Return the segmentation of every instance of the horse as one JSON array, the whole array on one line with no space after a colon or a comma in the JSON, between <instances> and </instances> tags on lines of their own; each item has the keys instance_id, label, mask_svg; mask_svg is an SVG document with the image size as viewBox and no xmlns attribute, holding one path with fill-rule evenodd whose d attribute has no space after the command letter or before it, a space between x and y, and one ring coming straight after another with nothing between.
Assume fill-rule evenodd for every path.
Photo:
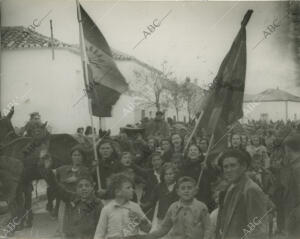
<instances>
[{"instance_id":1,"label":"horse","mask_svg":"<svg viewBox=\"0 0 300 239\"><path fill-rule=\"evenodd\" d=\"M2 157L6 157L8 160L7 165L12 164L12 159L16 159L20 161L23 167L20 174L18 178L18 184L16 190L11 192L11 198L15 198L15 206L11 213L19 218L23 218L20 224L20 228L22 229L23 225L28 227L32 226L33 215L31 210L32 198L31 196L32 192L32 181L43 178L40 170L43 165L40 156L48 152L51 156L53 164L53 169L57 168L63 165L71 164L71 159L70 154L71 148L78 144L78 141L70 135L66 134L56 134L52 135L47 132L46 128L46 124L38 124L34 131L34 137L19 137L14 131L11 121L14 111L13 107L8 115L0 119L0 137L1 153Z\"/></svg>"}]
</instances>

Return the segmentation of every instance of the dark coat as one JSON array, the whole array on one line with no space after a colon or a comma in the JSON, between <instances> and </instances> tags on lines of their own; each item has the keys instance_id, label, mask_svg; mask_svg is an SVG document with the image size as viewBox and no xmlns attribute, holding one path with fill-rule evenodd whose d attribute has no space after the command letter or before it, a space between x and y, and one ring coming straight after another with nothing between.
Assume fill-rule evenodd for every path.
<instances>
[{"instance_id":1,"label":"dark coat","mask_svg":"<svg viewBox=\"0 0 300 239\"><path fill-rule=\"evenodd\" d=\"M175 185L173 189L173 190L169 192L169 191L166 184L165 183L161 183L157 185L156 185L153 191L152 192L149 202L150 202L147 209L149 210L150 208L153 209L155 208L157 202L159 202L157 216L158 219L163 220L168 209L170 205L179 199L176 190ZM153 213L151 217L148 213L148 216L152 219L153 217Z\"/></svg>"},{"instance_id":2,"label":"dark coat","mask_svg":"<svg viewBox=\"0 0 300 239\"><path fill-rule=\"evenodd\" d=\"M251 179L260 186L263 191L272 198L273 198L275 191L275 179L270 170L262 168L260 172L257 173L261 175L261 183L259 180L256 176L257 172L251 171L248 174Z\"/></svg>"},{"instance_id":3,"label":"dark coat","mask_svg":"<svg viewBox=\"0 0 300 239\"><path fill-rule=\"evenodd\" d=\"M165 152L162 154L162 158L164 162L170 162L172 159L173 154L173 150L168 150L170 151Z\"/></svg>"},{"instance_id":4,"label":"dark coat","mask_svg":"<svg viewBox=\"0 0 300 239\"><path fill-rule=\"evenodd\" d=\"M243 175L239 181L231 191L226 195L229 188L220 194L219 201L220 205L216 230L216 239L236 239L245 238L245 234L247 234L247 238L263 239L268 238L267 231L268 218L267 216L270 212L268 209L269 200L267 196L256 183L254 183L247 175ZM251 228L250 223L254 224L254 230Z\"/></svg>"},{"instance_id":5,"label":"dark coat","mask_svg":"<svg viewBox=\"0 0 300 239\"><path fill-rule=\"evenodd\" d=\"M149 135L156 136L169 137L170 135L170 131L168 123L163 120L159 120L155 119L153 120L151 120L146 126L146 136L151 136Z\"/></svg>"},{"instance_id":6,"label":"dark coat","mask_svg":"<svg viewBox=\"0 0 300 239\"><path fill-rule=\"evenodd\" d=\"M56 192L59 196L66 204L66 211L65 213L66 217L65 224L66 222L64 231L67 237L89 239L93 239L98 222L100 217L100 213L103 206L100 199L96 198L95 196L91 196L88 200L82 201L76 194L66 190L65 188L57 183L53 174L50 170L45 170L45 178L48 184L53 187Z\"/></svg>"},{"instance_id":7,"label":"dark coat","mask_svg":"<svg viewBox=\"0 0 300 239\"><path fill-rule=\"evenodd\" d=\"M282 183L284 187L283 199L284 203L284 212L286 220L286 229L288 230L289 238L300 238L300 226L299 228L300 222L300 161L293 163L282 170L282 174L284 174L282 178Z\"/></svg>"},{"instance_id":8,"label":"dark coat","mask_svg":"<svg viewBox=\"0 0 300 239\"><path fill-rule=\"evenodd\" d=\"M60 183L69 191L75 192L76 188L76 183L78 182L67 183L66 180L71 177L74 176L75 176L78 178L83 175L89 175L90 172L89 172L88 168L87 168L83 166L79 167L78 171L74 172L72 170L72 166L70 165L65 165L56 169L56 178L59 183Z\"/></svg>"},{"instance_id":9,"label":"dark coat","mask_svg":"<svg viewBox=\"0 0 300 239\"><path fill-rule=\"evenodd\" d=\"M120 171L122 167L118 157L114 157L113 156L108 159L104 161L101 158L99 161L99 168L101 184L102 188L106 189L107 187L107 179L113 174L120 172ZM94 179L97 183L96 177L97 179L96 173L95 171L94 175Z\"/></svg>"},{"instance_id":10,"label":"dark coat","mask_svg":"<svg viewBox=\"0 0 300 239\"><path fill-rule=\"evenodd\" d=\"M212 197L212 184L215 182L216 178L213 173L213 170L209 167L207 167L207 168L203 170L203 173L200 181L199 188L198 192L196 196L196 199L203 202L209 209L209 212L213 210L215 205L214 201ZM197 182L199 178L202 167L201 165L201 161L193 162L187 159L185 159L179 173L179 177L188 176L194 178Z\"/></svg>"}]
</instances>

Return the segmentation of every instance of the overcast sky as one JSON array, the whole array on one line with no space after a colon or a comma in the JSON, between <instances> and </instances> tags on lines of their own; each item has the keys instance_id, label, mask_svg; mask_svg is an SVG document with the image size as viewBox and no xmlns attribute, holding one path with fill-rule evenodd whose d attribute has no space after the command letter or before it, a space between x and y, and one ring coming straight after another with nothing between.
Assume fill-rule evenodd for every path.
<instances>
[{"instance_id":1,"label":"overcast sky","mask_svg":"<svg viewBox=\"0 0 300 239\"><path fill-rule=\"evenodd\" d=\"M254 12L247 26L247 46L248 54L246 86L246 93L258 93L268 88L279 88L287 90L300 96L300 89L294 87L295 73L295 66L290 44L287 19L281 22L277 29L253 50L254 46L264 38L264 30L277 19L281 19L286 13L284 2L209 2L205 1L191 2L180 1L146 2L100 1L93 0L86 1L80 0L83 6L102 32L111 47L133 56L159 69L162 62L166 59L179 80L183 80L186 76L199 79L199 85L210 83L218 70L220 64L231 45L240 27L240 23L247 10L253 8ZM49 19L53 19L54 37L64 42L78 44L78 25L76 15L76 5L75 0L5 0L2 5L2 26L30 25L34 19L41 19L50 11L49 15L36 30L45 35L50 36ZM144 38L143 32L156 19L160 20L169 13L155 31L145 39L134 49L135 45Z\"/></svg>"}]
</instances>

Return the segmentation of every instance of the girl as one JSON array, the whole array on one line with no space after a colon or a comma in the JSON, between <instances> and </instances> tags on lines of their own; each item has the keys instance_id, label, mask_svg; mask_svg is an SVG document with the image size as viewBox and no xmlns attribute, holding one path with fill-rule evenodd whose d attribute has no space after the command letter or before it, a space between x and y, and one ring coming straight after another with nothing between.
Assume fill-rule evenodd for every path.
<instances>
[{"instance_id":1,"label":"girl","mask_svg":"<svg viewBox=\"0 0 300 239\"><path fill-rule=\"evenodd\" d=\"M170 162L173 152L172 147L171 141L167 138L161 140L161 147L163 151L162 156L163 161L166 162Z\"/></svg>"},{"instance_id":2,"label":"girl","mask_svg":"<svg viewBox=\"0 0 300 239\"><path fill-rule=\"evenodd\" d=\"M71 153L72 165L68 165L62 166L57 169L56 170L56 176L58 183L60 183L64 188L70 192L76 193L75 192L78 179L81 175L85 175L89 174L89 170L85 167L83 165L84 160L85 162L86 157L85 153L81 148L81 146L76 146L72 148ZM58 197L57 204L57 209L59 206L58 215L58 219L59 225L58 232L64 234L66 233L66 205L64 201L60 202Z\"/></svg>"},{"instance_id":3,"label":"girl","mask_svg":"<svg viewBox=\"0 0 300 239\"><path fill-rule=\"evenodd\" d=\"M242 140L242 136L238 134L234 133L236 134L232 134L230 141L231 147L233 149L237 149L243 152L244 153L246 158L248 168L251 164L251 156L244 148L242 142L243 142Z\"/></svg>"},{"instance_id":4,"label":"girl","mask_svg":"<svg viewBox=\"0 0 300 239\"><path fill-rule=\"evenodd\" d=\"M156 151L156 149L158 145L158 144L157 140L153 137L149 136L147 142L148 147L150 154Z\"/></svg>"},{"instance_id":5,"label":"girl","mask_svg":"<svg viewBox=\"0 0 300 239\"><path fill-rule=\"evenodd\" d=\"M208 149L208 145L209 143L207 139L205 138L201 138L199 142L199 147L201 151L201 153L205 158Z\"/></svg>"},{"instance_id":6,"label":"girl","mask_svg":"<svg viewBox=\"0 0 300 239\"><path fill-rule=\"evenodd\" d=\"M251 156L252 158L253 156L253 155L257 153L260 154L263 160L263 167L265 168L269 168L270 166L270 159L267 152L267 148L263 145L262 145L260 137L257 135L253 135L251 138L251 145L247 147L247 150Z\"/></svg>"},{"instance_id":7,"label":"girl","mask_svg":"<svg viewBox=\"0 0 300 239\"><path fill-rule=\"evenodd\" d=\"M105 189L107 185L107 179L114 173L118 173L116 172L120 171L121 166L119 156L117 152L114 147L112 142L108 140L104 140L102 141L101 141L97 148L98 157L99 161L99 165L98 165L100 173L100 178L102 185L101 185L103 189ZM96 173L94 173L94 177L96 178Z\"/></svg>"},{"instance_id":8,"label":"girl","mask_svg":"<svg viewBox=\"0 0 300 239\"><path fill-rule=\"evenodd\" d=\"M199 147L195 144L191 144L188 148L187 150L187 154L183 162L182 169L180 175L180 177L184 176L188 176L194 178L198 183L199 177L203 166L203 159L201 156ZM211 183L215 182L217 176L215 174L214 176L215 172L211 167L204 167L203 170L203 174L200 181L198 194L196 196L197 200L199 200L205 203L209 209L213 209L214 203L212 199L211 184Z\"/></svg>"},{"instance_id":9,"label":"girl","mask_svg":"<svg viewBox=\"0 0 300 239\"><path fill-rule=\"evenodd\" d=\"M183 151L183 141L181 137L178 133L174 133L176 134L172 134L171 139L172 146L174 154L175 153L182 153Z\"/></svg>"},{"instance_id":10,"label":"girl","mask_svg":"<svg viewBox=\"0 0 300 239\"><path fill-rule=\"evenodd\" d=\"M160 224L164 217L170 205L174 202L178 200L178 196L177 196L175 188L176 176L176 168L170 163L165 163L162 169L161 177L161 181L154 189L151 195L148 205L144 205L144 207L147 211L152 208L156 207L153 218L153 228L157 228L155 227Z\"/></svg>"}]
</instances>

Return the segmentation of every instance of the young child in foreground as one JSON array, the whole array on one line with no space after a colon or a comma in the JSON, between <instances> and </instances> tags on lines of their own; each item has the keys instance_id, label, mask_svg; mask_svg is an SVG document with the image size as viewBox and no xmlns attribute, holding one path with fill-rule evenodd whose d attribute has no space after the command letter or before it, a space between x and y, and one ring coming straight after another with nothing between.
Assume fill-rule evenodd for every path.
<instances>
[{"instance_id":1,"label":"young child in foreground","mask_svg":"<svg viewBox=\"0 0 300 239\"><path fill-rule=\"evenodd\" d=\"M109 190L113 193L114 199L105 206L102 211L97 227L94 239L112 239L131 238L135 238L135 236L139 235L139 229L145 232L149 232L151 228L151 224L144 214L142 210L138 204L131 201L133 197L133 184L131 178L121 173L112 175L112 176L109 182Z\"/></svg>"},{"instance_id":2,"label":"young child in foreground","mask_svg":"<svg viewBox=\"0 0 300 239\"><path fill-rule=\"evenodd\" d=\"M66 210L65 214L66 218L65 223L65 238L80 239L91 239L93 238L100 215L101 210L103 206L100 199L96 198L94 194L94 183L92 178L88 175L81 175L78 179L76 186L76 193L66 190L62 185L58 184L53 173L50 168L51 166L51 157L48 155L44 155L44 163L45 169L44 176L49 186L53 187L58 196L66 203Z\"/></svg>"},{"instance_id":3,"label":"young child in foreground","mask_svg":"<svg viewBox=\"0 0 300 239\"><path fill-rule=\"evenodd\" d=\"M208 210L205 204L195 199L197 191L196 183L194 179L190 177L181 177L177 183L177 193L179 197L179 201L172 204L169 208L161 226L159 229L147 235L142 235L137 238L152 239L160 238L167 235L167 238L174 239L209 239L211 235L211 225Z\"/></svg>"}]
</instances>

